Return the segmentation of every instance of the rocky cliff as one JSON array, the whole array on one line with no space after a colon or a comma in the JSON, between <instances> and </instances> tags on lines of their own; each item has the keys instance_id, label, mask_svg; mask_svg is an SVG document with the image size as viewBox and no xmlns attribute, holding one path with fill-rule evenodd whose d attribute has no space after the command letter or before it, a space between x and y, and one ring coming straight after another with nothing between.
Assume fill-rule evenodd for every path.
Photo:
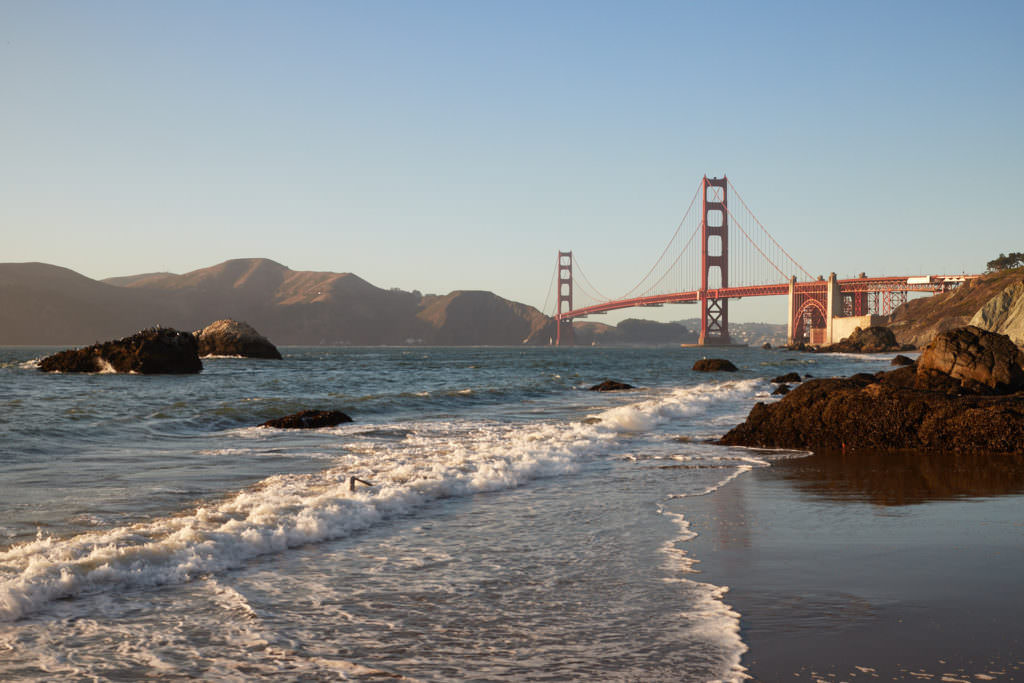
<instances>
[{"instance_id":1,"label":"rocky cliff","mask_svg":"<svg viewBox=\"0 0 1024 683\"><path fill-rule=\"evenodd\" d=\"M985 304L971 319L970 324L986 330L1006 335L1018 346L1024 346L1024 278L1009 285Z\"/></svg>"},{"instance_id":2,"label":"rocky cliff","mask_svg":"<svg viewBox=\"0 0 1024 683\"><path fill-rule=\"evenodd\" d=\"M989 327L989 323L974 320L975 316L995 298L1002 296L1003 292L1016 283L1024 282L1024 269L1019 269L997 272L969 282L952 292L914 299L899 307L892 315L887 325L893 331L899 344L910 344L920 348L926 346L937 334L970 324L1006 334L1003 330ZM1009 297L1003 307L1009 306L1014 297ZM992 323L998 326L1004 323Z\"/></svg>"}]
</instances>

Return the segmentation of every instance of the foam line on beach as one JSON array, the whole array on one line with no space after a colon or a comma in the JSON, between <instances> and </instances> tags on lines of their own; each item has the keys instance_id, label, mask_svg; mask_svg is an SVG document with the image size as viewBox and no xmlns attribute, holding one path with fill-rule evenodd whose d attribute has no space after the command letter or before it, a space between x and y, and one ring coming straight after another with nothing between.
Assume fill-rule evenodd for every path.
<instances>
[{"instance_id":1,"label":"foam line on beach","mask_svg":"<svg viewBox=\"0 0 1024 683\"><path fill-rule=\"evenodd\" d=\"M684 575L695 573L694 565L698 563L681 548L681 544L698 536L683 515L661 507L658 512L676 521L680 530L679 537L662 544L661 552L666 559L666 567L670 572L670 581L676 581L690 588L695 598L695 603L685 616L691 635L708 645L708 654L721 660L720 667L727 674L721 679L727 681L740 681L748 678L746 669L741 663L742 656L748 649L740 634L740 614L724 601L724 597L728 591L728 587L695 581Z\"/></svg>"}]
</instances>

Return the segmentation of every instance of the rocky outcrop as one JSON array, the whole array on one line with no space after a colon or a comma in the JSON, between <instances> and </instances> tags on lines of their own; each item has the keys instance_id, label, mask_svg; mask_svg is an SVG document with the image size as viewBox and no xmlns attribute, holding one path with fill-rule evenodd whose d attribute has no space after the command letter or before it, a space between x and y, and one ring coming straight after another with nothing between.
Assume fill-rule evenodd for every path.
<instances>
[{"instance_id":1,"label":"rocky outcrop","mask_svg":"<svg viewBox=\"0 0 1024 683\"><path fill-rule=\"evenodd\" d=\"M600 392L630 390L636 388L629 384L608 379L602 382L589 388L590 391L602 391Z\"/></svg>"},{"instance_id":2,"label":"rocky outcrop","mask_svg":"<svg viewBox=\"0 0 1024 683\"><path fill-rule=\"evenodd\" d=\"M720 372L718 371L734 372L738 369L732 362L726 359L712 358L704 358L695 362L692 368L693 371L710 372Z\"/></svg>"},{"instance_id":3,"label":"rocky outcrop","mask_svg":"<svg viewBox=\"0 0 1024 683\"><path fill-rule=\"evenodd\" d=\"M40 360L39 369L48 372L101 372L147 374L180 374L197 373L202 370L197 341L192 334L171 329L158 327L148 329L127 337L82 348L63 351Z\"/></svg>"},{"instance_id":4,"label":"rocky outcrop","mask_svg":"<svg viewBox=\"0 0 1024 683\"><path fill-rule=\"evenodd\" d=\"M334 426L338 424L353 422L352 418L342 412L333 410L326 411L307 410L283 417L266 421L258 426L285 429L310 429Z\"/></svg>"},{"instance_id":5,"label":"rocky outcrop","mask_svg":"<svg viewBox=\"0 0 1024 683\"><path fill-rule=\"evenodd\" d=\"M1020 346L1024 346L1024 281L1018 281L1011 284L987 302L970 320L970 325L993 332L1007 335L1014 343Z\"/></svg>"},{"instance_id":6,"label":"rocky outcrop","mask_svg":"<svg viewBox=\"0 0 1024 683\"><path fill-rule=\"evenodd\" d=\"M923 348L939 333L971 324L975 315L991 300L1013 283L1024 281L1024 269L1015 269L988 274L968 281L953 291L909 300L894 311L887 325L894 333L901 344L912 345L917 348Z\"/></svg>"},{"instance_id":7,"label":"rocky outcrop","mask_svg":"<svg viewBox=\"0 0 1024 683\"><path fill-rule=\"evenodd\" d=\"M776 404L757 403L744 423L729 431L719 442L728 445L816 450L866 449L886 450L909 449L969 452L1024 453L1024 378L1024 357L1001 353L1009 339L973 328L941 336L931 354L926 351L916 365L874 375L859 374L849 378L812 380L799 385Z\"/></svg>"},{"instance_id":8,"label":"rocky outcrop","mask_svg":"<svg viewBox=\"0 0 1024 683\"><path fill-rule=\"evenodd\" d=\"M196 332L199 352L200 356L239 356L255 358L276 359L283 358L277 348L265 337L249 324L231 319L219 320Z\"/></svg>"},{"instance_id":9,"label":"rocky outcrop","mask_svg":"<svg viewBox=\"0 0 1024 683\"><path fill-rule=\"evenodd\" d=\"M789 383L800 382L801 378L799 374L795 372L790 372L776 377L771 380L772 383Z\"/></svg>"},{"instance_id":10,"label":"rocky outcrop","mask_svg":"<svg viewBox=\"0 0 1024 683\"><path fill-rule=\"evenodd\" d=\"M972 393L1007 393L1024 390L1024 353L1007 336L983 330L974 326L966 327L939 334L922 353L917 363L918 384L922 385L928 382L929 377L948 378L960 381L962 390Z\"/></svg>"},{"instance_id":11,"label":"rocky outcrop","mask_svg":"<svg viewBox=\"0 0 1024 683\"><path fill-rule=\"evenodd\" d=\"M818 349L822 352L847 353L876 353L907 350L913 347L906 347L898 342L892 331L882 326L874 326L864 329L857 327L849 337L837 343Z\"/></svg>"}]
</instances>

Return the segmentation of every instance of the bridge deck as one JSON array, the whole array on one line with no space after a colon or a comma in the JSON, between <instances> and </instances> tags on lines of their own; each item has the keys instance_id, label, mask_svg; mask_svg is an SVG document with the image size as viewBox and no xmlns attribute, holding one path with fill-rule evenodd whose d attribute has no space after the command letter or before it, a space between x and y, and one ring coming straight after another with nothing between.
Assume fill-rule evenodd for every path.
<instances>
[{"instance_id":1,"label":"bridge deck","mask_svg":"<svg viewBox=\"0 0 1024 683\"><path fill-rule=\"evenodd\" d=\"M854 278L837 281L842 294L882 292L936 292L947 291L970 279L976 279L979 275L933 275L929 276L902 276ZM563 320L632 307L647 307L678 303L698 303L701 298L701 290L688 291L609 301L572 310L556 315L556 319ZM728 299L758 296L785 296L789 294L790 283L709 289L704 292L706 299ZM794 283L795 294L823 294L829 282L821 279Z\"/></svg>"}]
</instances>

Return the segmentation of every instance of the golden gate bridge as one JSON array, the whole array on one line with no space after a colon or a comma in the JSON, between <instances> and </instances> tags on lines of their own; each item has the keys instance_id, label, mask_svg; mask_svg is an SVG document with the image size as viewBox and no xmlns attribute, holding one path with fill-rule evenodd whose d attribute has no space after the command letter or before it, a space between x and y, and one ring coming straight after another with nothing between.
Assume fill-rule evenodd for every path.
<instances>
[{"instance_id":1,"label":"golden gate bridge","mask_svg":"<svg viewBox=\"0 0 1024 683\"><path fill-rule=\"evenodd\" d=\"M629 291L616 297L604 297L587 278L571 251L559 251L551 287L557 282L556 345L573 344L572 320L619 309L685 303L699 304L700 345L730 345L728 300L756 296L788 296L787 337L790 344L802 341L817 345L837 342L858 327L871 327L907 300L908 292L946 292L979 275L932 275L837 278L835 273L815 278L794 259L767 231L726 177L712 178L704 176L673 236L649 272Z\"/></svg>"}]
</instances>

